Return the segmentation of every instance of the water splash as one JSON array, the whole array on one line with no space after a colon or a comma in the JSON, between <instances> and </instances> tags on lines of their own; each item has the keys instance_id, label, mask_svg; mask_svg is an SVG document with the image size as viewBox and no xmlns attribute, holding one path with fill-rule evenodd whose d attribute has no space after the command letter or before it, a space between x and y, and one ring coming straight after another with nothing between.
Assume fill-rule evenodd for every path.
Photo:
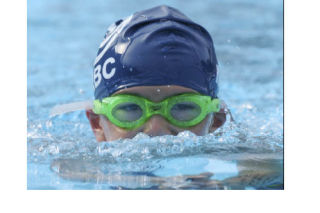
<instances>
[{"instance_id":1,"label":"water splash","mask_svg":"<svg viewBox=\"0 0 320 213\"><path fill-rule=\"evenodd\" d=\"M90 126L86 123L58 122L59 125L63 124L63 129L64 135L60 129L60 134L57 135L54 128L58 119L53 119L43 124L39 123L30 124L28 135L28 153L30 160L47 155L55 157L82 157L120 163L127 162L134 162L171 157L178 157L194 155L208 154L218 156L223 156L227 154L244 153L274 153L283 151L282 137L278 135L265 134L253 135L248 131L249 127L243 124L237 124L233 122L229 122L222 128L213 133L203 136L197 136L188 130L180 133L176 136L169 135L165 136L150 137L143 133L139 133L132 139L122 139L111 142L105 142L99 143L95 142L94 138L88 136L86 132L90 132ZM269 131L268 125L260 126L261 132ZM69 131L64 130L69 129Z\"/></svg>"}]
</instances>

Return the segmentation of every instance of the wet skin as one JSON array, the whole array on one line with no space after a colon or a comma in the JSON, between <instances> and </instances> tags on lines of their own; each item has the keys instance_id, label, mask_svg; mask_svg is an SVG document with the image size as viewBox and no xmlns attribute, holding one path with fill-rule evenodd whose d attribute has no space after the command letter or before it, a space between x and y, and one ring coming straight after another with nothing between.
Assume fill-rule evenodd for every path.
<instances>
[{"instance_id":1,"label":"wet skin","mask_svg":"<svg viewBox=\"0 0 320 213\"><path fill-rule=\"evenodd\" d=\"M86 114L89 121L94 134L98 142L107 141L111 141L119 139L128 138L133 138L137 133L142 132L150 136L175 135L187 129L197 135L204 135L214 131L225 123L226 116L222 108L219 113L212 113L208 114L204 120L198 124L194 126L187 128L181 128L173 125L169 123L166 119L159 115L154 115L144 124L138 128L133 130L129 130L121 128L111 123L108 118L103 115L99 115L95 114L92 110L87 110ZM184 93L191 93L200 94L194 90L185 87L177 86L143 86L128 88L119 91L114 94L129 94L138 95L146 98L154 102L158 102L172 96Z\"/></svg>"}]
</instances>

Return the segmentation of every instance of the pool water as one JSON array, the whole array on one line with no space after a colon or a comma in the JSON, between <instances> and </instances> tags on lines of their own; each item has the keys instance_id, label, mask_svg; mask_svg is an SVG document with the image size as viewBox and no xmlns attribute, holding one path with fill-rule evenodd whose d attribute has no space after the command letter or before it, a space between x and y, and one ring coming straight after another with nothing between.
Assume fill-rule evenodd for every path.
<instances>
[{"instance_id":1,"label":"pool water","mask_svg":"<svg viewBox=\"0 0 320 213\"><path fill-rule=\"evenodd\" d=\"M231 122L229 117L224 127L211 134L204 136L197 136L187 131L175 136L150 137L141 133L134 138L115 141L110 143L97 143L83 111L74 112L49 118L50 110L57 104L93 99L92 71L93 63L98 47L109 24L136 11L152 7L161 4L146 0L132 1L82 1L68 0L40 1L30 0L28 4L28 99L27 107L28 119L27 151L28 161L27 189L283 189L283 8L282 1L273 0L261 2L252 0L198 1L160 1L164 4L175 7L206 28L213 38L219 63L219 97L228 104L235 121Z\"/></svg>"}]
</instances>

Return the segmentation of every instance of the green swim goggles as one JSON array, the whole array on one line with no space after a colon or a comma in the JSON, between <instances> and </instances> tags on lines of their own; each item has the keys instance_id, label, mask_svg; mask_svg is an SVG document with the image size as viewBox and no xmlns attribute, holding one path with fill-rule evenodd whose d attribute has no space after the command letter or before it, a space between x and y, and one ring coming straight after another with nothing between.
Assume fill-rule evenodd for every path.
<instances>
[{"instance_id":1,"label":"green swim goggles","mask_svg":"<svg viewBox=\"0 0 320 213\"><path fill-rule=\"evenodd\" d=\"M191 127L201 122L205 118L208 113L220 111L220 103L219 99L213 99L209 96L198 95L198 94L185 93L181 95L172 96L160 102L153 102L145 98L138 96L126 94L122 94L116 95L99 100L95 100L93 108L94 113L104 115L115 125L127 129L134 129L139 127L145 123L151 116L158 114L162 116L173 125L180 127Z\"/></svg>"}]
</instances>

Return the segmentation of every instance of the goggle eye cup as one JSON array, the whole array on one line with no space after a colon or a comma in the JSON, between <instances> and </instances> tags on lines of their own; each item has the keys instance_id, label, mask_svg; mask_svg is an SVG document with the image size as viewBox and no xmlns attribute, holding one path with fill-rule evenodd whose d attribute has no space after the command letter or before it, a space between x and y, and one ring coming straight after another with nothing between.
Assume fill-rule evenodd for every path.
<instances>
[{"instance_id":1,"label":"goggle eye cup","mask_svg":"<svg viewBox=\"0 0 320 213\"><path fill-rule=\"evenodd\" d=\"M183 102L178 102L172 106L170 110L170 114L174 120L181 121L185 122L193 120L201 114L201 107L197 104L193 102L187 101L181 101Z\"/></svg>"},{"instance_id":2,"label":"goggle eye cup","mask_svg":"<svg viewBox=\"0 0 320 213\"><path fill-rule=\"evenodd\" d=\"M125 102L117 105L113 108L111 112L112 116L121 122L133 122L139 120L143 115L143 111L139 105L133 102Z\"/></svg>"}]
</instances>

